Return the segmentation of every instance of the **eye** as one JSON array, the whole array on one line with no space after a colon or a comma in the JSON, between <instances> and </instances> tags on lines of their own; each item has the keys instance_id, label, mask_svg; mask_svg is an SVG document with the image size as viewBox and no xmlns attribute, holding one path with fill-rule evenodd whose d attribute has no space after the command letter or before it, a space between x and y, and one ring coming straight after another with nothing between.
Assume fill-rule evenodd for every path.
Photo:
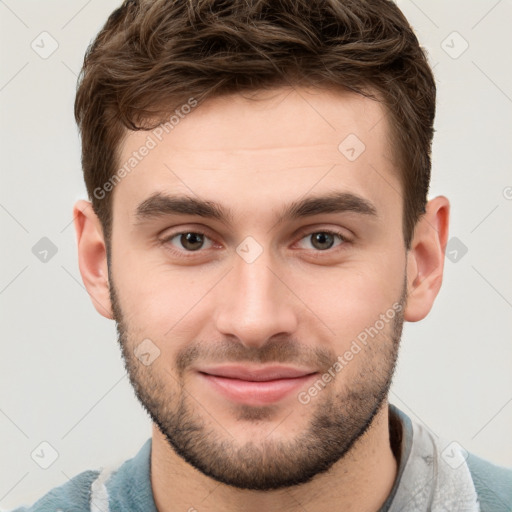
<instances>
[{"instance_id":1,"label":"eye","mask_svg":"<svg viewBox=\"0 0 512 512\"><path fill-rule=\"evenodd\" d=\"M202 249L206 249L212 247L212 242L205 234L196 232L181 232L183 233L178 233L166 238L163 242L171 244L172 246L181 250L185 249L188 252L193 252Z\"/></svg>"},{"instance_id":2,"label":"eye","mask_svg":"<svg viewBox=\"0 0 512 512\"><path fill-rule=\"evenodd\" d=\"M340 233L331 231L327 231L318 231L310 233L300 240L301 242L306 241L311 245L308 247L301 247L306 249L310 249L312 248L321 251L325 251L342 244L348 240ZM338 239L338 244L335 244Z\"/></svg>"}]
</instances>

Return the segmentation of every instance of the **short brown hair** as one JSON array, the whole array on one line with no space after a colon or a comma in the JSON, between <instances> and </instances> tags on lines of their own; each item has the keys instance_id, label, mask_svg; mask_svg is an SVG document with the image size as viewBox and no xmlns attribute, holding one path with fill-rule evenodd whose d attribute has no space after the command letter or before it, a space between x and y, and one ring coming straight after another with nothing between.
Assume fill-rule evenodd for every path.
<instances>
[{"instance_id":1,"label":"short brown hair","mask_svg":"<svg viewBox=\"0 0 512 512\"><path fill-rule=\"evenodd\" d=\"M193 98L199 103L211 97L238 92L248 92L280 86L317 85L354 91L382 102L388 115L392 153L400 171L403 194L403 230L405 245L409 249L416 222L424 212L429 188L436 88L431 69L411 27L397 6L391 0L126 0L110 17L87 51L79 80L75 104L75 115L82 138L82 164L87 191L102 225L107 244L110 238L112 221L112 193L98 199L94 191L110 180L119 164L118 149L126 130L153 129L173 110Z\"/></svg>"}]
</instances>

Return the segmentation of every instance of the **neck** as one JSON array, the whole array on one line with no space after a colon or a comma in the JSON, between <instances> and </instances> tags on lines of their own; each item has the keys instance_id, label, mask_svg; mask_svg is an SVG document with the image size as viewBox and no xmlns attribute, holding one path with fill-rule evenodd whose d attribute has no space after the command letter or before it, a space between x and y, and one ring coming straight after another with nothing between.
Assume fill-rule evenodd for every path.
<instances>
[{"instance_id":1,"label":"neck","mask_svg":"<svg viewBox=\"0 0 512 512\"><path fill-rule=\"evenodd\" d=\"M377 512L391 491L397 472L397 464L390 445L388 407L386 403L375 417L370 428L354 445L351 450L328 471L317 476L308 483L280 490L264 491L241 490L219 483L196 470L177 455L157 427L153 425L151 464L151 483L156 506L159 512L177 512L189 511L212 512L220 510L228 512L243 510L247 512L258 512L262 510L274 512L341 510L345 512Z\"/></svg>"}]
</instances>

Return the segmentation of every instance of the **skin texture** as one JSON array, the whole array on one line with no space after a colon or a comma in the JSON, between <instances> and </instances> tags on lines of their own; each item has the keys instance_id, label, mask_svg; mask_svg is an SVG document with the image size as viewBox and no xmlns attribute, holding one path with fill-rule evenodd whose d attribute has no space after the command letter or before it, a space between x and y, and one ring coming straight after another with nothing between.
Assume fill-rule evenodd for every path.
<instances>
[{"instance_id":1,"label":"skin texture","mask_svg":"<svg viewBox=\"0 0 512 512\"><path fill-rule=\"evenodd\" d=\"M101 226L88 201L78 201L74 209L81 275L95 306L102 316L116 319L125 364L134 389L153 419L152 486L158 511L190 510L319 510L332 509L376 511L387 498L396 474L396 463L389 443L387 393L394 367L403 321L419 321L428 314L441 285L450 206L445 196L432 199L416 227L410 251L406 251L402 231L403 190L387 138L388 128L383 108L376 102L349 92L282 88L250 98L237 95L209 100L179 122L114 189L110 269ZM269 405L243 405L226 398L197 374L206 365L239 362L258 369L271 362L307 369L321 377L349 349L355 338L391 311L397 312L368 342L306 405L293 393ZM136 207L157 192L216 202L231 213L230 222L188 214L136 217ZM339 192L353 194L374 205L375 215L353 211L333 212L279 221L279 214L292 202ZM143 145L152 132L129 132L120 149L120 166ZM365 150L351 162L337 147L351 133L365 144ZM134 352L142 341L149 339L160 355L149 365L142 364ZM237 252L250 235L261 253L250 263ZM204 233L204 246L189 252L180 233ZM336 231L327 248L315 242L314 234ZM299 390L308 392L311 380Z\"/></svg>"}]
</instances>

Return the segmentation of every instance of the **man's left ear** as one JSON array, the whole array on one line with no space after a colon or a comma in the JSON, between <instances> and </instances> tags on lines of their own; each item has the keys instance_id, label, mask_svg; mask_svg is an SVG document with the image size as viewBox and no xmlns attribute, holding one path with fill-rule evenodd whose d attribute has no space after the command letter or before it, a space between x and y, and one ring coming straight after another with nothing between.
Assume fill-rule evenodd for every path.
<instances>
[{"instance_id":1,"label":"man's left ear","mask_svg":"<svg viewBox=\"0 0 512 512\"><path fill-rule=\"evenodd\" d=\"M426 212L420 219L416 225L410 249L407 255L407 272L408 296L404 316L405 321L415 322L424 319L431 309L442 283L446 245L448 237L450 202L445 196L438 196L427 203Z\"/></svg>"}]
</instances>

